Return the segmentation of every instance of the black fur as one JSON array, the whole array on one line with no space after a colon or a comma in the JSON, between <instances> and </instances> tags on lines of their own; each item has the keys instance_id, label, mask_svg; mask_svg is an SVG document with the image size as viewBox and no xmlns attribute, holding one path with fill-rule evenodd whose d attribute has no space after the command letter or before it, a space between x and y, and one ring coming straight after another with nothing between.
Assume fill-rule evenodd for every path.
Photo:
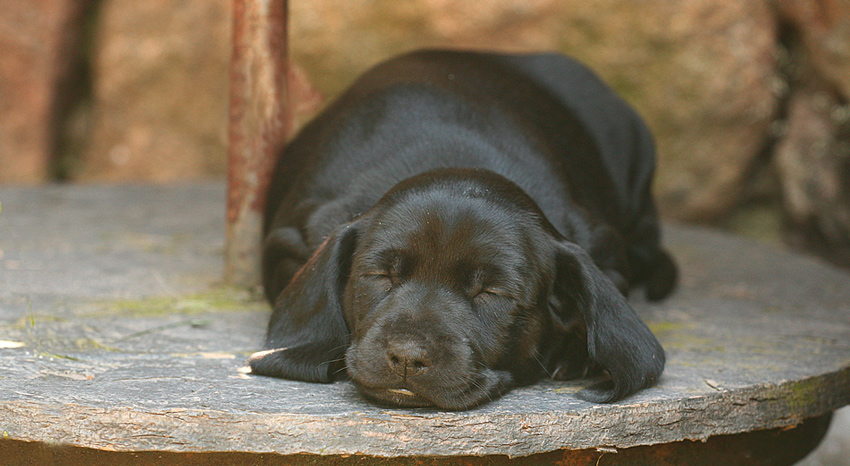
<instances>
[{"instance_id":1,"label":"black fur","mask_svg":"<svg viewBox=\"0 0 850 466\"><path fill-rule=\"evenodd\" d=\"M445 51L420 51L391 60L370 70L301 132L282 152L268 195L264 229L263 276L265 291L274 309L268 329L266 350L249 358L253 373L314 382L329 382L348 375L365 396L384 404L466 409L496 397L513 386L530 383L545 375L562 380L602 372L609 379L578 394L597 403L616 401L656 382L664 367L664 350L624 297L630 288L644 286L650 299L663 299L676 285L676 265L660 247L658 219L650 191L655 156L651 135L637 114L585 67L561 55L508 55Z\"/></svg>"}]
</instances>

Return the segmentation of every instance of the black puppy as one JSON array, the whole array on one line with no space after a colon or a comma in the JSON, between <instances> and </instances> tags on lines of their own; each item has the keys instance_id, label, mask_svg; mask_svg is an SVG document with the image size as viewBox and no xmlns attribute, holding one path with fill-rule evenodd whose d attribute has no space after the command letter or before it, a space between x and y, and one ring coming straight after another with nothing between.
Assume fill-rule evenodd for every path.
<instances>
[{"instance_id":1,"label":"black puppy","mask_svg":"<svg viewBox=\"0 0 850 466\"><path fill-rule=\"evenodd\" d=\"M665 362L663 349L623 296L631 287L645 286L649 299L663 299L675 286L676 266L659 245L659 226L650 188L654 162L653 139L637 114L585 67L561 55L507 55L445 51L420 51L385 62L369 71L302 131L282 152L268 194L264 228L263 275L265 292L273 307L265 349L249 358L253 373L313 382L329 382L348 374L367 398L394 405L465 409L495 398L513 386L530 383L545 375L560 380L604 373L608 380L578 393L584 400L613 402L657 381Z\"/></svg>"}]
</instances>

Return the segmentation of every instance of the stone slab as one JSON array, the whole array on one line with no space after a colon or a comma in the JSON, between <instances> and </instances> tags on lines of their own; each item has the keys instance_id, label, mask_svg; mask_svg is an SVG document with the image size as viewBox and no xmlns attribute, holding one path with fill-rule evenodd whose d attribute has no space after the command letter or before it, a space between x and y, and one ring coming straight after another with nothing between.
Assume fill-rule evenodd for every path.
<instances>
[{"instance_id":1,"label":"stone slab","mask_svg":"<svg viewBox=\"0 0 850 466\"><path fill-rule=\"evenodd\" d=\"M563 449L625 448L795 425L850 403L850 275L817 261L704 229L672 225L665 230L667 244L682 267L682 285L670 300L652 306L635 297L633 301L668 352L668 365L659 385L609 406L579 401L573 394L590 381L541 383L516 390L475 410L448 413L431 409L387 409L365 402L348 382L319 385L252 376L243 372L244 359L261 345L269 308L253 293L220 286L224 201L223 182L174 186L72 186L41 188L0 188L0 430L6 439L58 443L116 451L303 453L332 455L407 456L499 455L517 457Z\"/></svg>"}]
</instances>

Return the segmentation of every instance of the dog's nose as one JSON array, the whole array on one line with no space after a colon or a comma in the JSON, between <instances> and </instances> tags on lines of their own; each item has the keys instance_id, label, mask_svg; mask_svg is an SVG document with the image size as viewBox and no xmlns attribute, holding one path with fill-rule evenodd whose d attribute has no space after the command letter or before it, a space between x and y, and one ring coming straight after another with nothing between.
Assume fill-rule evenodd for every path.
<instances>
[{"instance_id":1,"label":"dog's nose","mask_svg":"<svg viewBox=\"0 0 850 466\"><path fill-rule=\"evenodd\" d=\"M431 365L427 350L420 344L411 340L391 340L387 346L387 360L392 369L399 375L405 378L409 378L419 375L427 370Z\"/></svg>"}]
</instances>

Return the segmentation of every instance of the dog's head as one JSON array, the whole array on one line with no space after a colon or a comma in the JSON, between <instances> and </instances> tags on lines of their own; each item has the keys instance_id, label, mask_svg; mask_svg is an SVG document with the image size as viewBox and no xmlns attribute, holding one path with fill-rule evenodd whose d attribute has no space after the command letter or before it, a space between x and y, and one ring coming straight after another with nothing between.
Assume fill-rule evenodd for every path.
<instances>
[{"instance_id":1,"label":"dog's head","mask_svg":"<svg viewBox=\"0 0 850 466\"><path fill-rule=\"evenodd\" d=\"M363 394L377 401L400 406L435 406L447 409L464 409L494 398L512 385L530 382L545 373L557 376L582 373L590 367L602 368L611 380L580 392L582 398L602 402L614 401L654 382L663 370L664 353L657 341L620 292L581 248L559 235L526 193L506 179L488 171L449 169L424 174L402 182L385 195L371 210L335 231L302 268L277 298L266 346L273 349L255 354L249 361L254 372L301 380L327 382L346 370Z\"/></svg>"}]
</instances>

